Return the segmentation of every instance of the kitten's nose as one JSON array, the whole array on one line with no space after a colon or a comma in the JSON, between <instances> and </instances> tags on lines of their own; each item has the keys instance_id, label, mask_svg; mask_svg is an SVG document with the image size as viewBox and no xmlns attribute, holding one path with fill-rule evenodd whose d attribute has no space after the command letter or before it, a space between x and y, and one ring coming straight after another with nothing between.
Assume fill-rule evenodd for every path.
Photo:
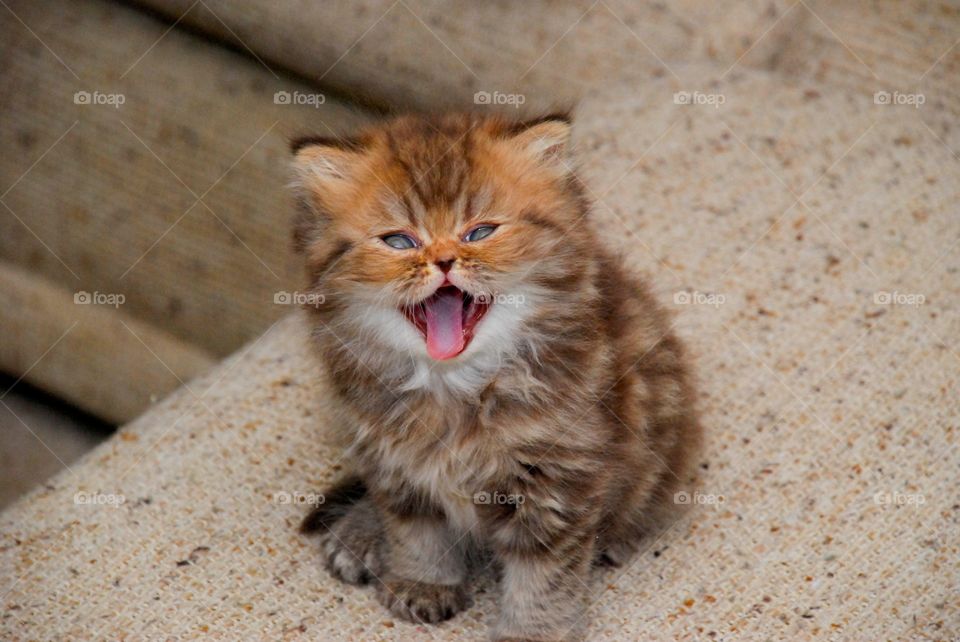
<instances>
[{"instance_id":1,"label":"kitten's nose","mask_svg":"<svg viewBox=\"0 0 960 642\"><path fill-rule=\"evenodd\" d=\"M455 258L445 258L436 260L435 263L445 275L452 267L456 260Z\"/></svg>"}]
</instances>

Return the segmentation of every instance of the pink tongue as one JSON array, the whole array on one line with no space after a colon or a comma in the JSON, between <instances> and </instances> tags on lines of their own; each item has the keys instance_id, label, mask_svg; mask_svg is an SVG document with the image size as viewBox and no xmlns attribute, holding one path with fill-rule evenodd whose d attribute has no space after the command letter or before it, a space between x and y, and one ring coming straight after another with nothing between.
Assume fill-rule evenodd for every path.
<instances>
[{"instance_id":1,"label":"pink tongue","mask_svg":"<svg viewBox=\"0 0 960 642\"><path fill-rule=\"evenodd\" d=\"M426 341L428 354L434 359L443 360L451 358L459 354L464 348L464 340L462 324L463 301L461 292L454 289L443 289L425 303L425 313L427 329Z\"/></svg>"}]
</instances>

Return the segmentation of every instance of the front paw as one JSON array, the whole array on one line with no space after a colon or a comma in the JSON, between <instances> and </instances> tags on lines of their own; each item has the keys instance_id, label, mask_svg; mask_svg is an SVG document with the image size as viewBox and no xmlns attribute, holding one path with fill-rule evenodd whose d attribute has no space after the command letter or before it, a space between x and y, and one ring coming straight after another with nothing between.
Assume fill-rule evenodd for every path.
<instances>
[{"instance_id":1,"label":"front paw","mask_svg":"<svg viewBox=\"0 0 960 642\"><path fill-rule=\"evenodd\" d=\"M383 532L377 516L369 505L361 503L352 508L348 514L334 524L322 537L321 544L327 570L337 579L349 584L365 585L384 572L381 554L383 542Z\"/></svg>"},{"instance_id":2,"label":"front paw","mask_svg":"<svg viewBox=\"0 0 960 642\"><path fill-rule=\"evenodd\" d=\"M366 585L375 577L380 568L378 556L377 543L366 540L354 540L349 543L337 538L334 533L328 533L321 539L321 544L325 557L325 566L329 573L335 578L347 584L360 585Z\"/></svg>"},{"instance_id":3,"label":"front paw","mask_svg":"<svg viewBox=\"0 0 960 642\"><path fill-rule=\"evenodd\" d=\"M447 585L431 584L402 580L388 580L378 584L377 595L381 603L394 615L412 622L433 624L449 619L470 605L470 598L463 585Z\"/></svg>"}]
</instances>

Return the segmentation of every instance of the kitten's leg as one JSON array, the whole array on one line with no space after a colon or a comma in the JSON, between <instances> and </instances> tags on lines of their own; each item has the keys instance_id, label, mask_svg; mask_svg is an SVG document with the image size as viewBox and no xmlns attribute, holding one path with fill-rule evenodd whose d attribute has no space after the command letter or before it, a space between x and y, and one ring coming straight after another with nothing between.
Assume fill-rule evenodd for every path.
<instances>
[{"instance_id":1,"label":"kitten's leg","mask_svg":"<svg viewBox=\"0 0 960 642\"><path fill-rule=\"evenodd\" d=\"M702 429L688 401L688 405L659 405L654 407L655 413L649 420L648 440L644 442L637 440L632 449L624 452L630 456L627 468L632 472L625 476L616 493L607 504L612 508L604 521L595 561L602 565L623 566L637 552L644 537L652 537L674 521L685 507L677 497L677 492L692 492L692 462L699 448Z\"/></svg>"},{"instance_id":2,"label":"kitten's leg","mask_svg":"<svg viewBox=\"0 0 960 642\"><path fill-rule=\"evenodd\" d=\"M377 587L377 595L382 604L396 616L415 622L436 623L450 618L469 605L470 599L464 584L466 573L465 555L459 538L449 529L441 512L429 510L410 510L410 506L419 502L403 502L404 506L395 501L387 501L383 511L387 545L384 552L388 567Z\"/></svg>"},{"instance_id":3,"label":"kitten's leg","mask_svg":"<svg viewBox=\"0 0 960 642\"><path fill-rule=\"evenodd\" d=\"M310 513L301 522L300 531L305 534L321 533L325 532L348 513L352 507L366 496L367 492L366 486L358 476L350 475L339 480L323 492L324 501L312 509Z\"/></svg>"},{"instance_id":4,"label":"kitten's leg","mask_svg":"<svg viewBox=\"0 0 960 642\"><path fill-rule=\"evenodd\" d=\"M381 551L383 547L383 531L379 514L368 496L365 484L357 477L352 476L342 479L324 493L325 501L310 512L301 524L300 531L306 534L319 534L327 569L335 578L350 584L365 584L382 572Z\"/></svg>"},{"instance_id":5,"label":"kitten's leg","mask_svg":"<svg viewBox=\"0 0 960 642\"><path fill-rule=\"evenodd\" d=\"M503 566L501 585L500 616L494 631L494 638L500 641L513 640L564 641L581 639L587 622L585 598L588 592L589 571L593 554L593 535L586 533L570 540L570 548L556 553L547 549L520 551L499 551L499 558Z\"/></svg>"},{"instance_id":6,"label":"kitten's leg","mask_svg":"<svg viewBox=\"0 0 960 642\"><path fill-rule=\"evenodd\" d=\"M327 570L336 578L348 584L364 585L383 574L382 550L384 546L384 537L381 519L370 498L364 498L350 508L346 515L341 518L322 535L321 544Z\"/></svg>"},{"instance_id":7,"label":"kitten's leg","mask_svg":"<svg viewBox=\"0 0 960 642\"><path fill-rule=\"evenodd\" d=\"M522 481L509 489L519 501L513 504L485 504L482 516L487 522L490 542L502 569L500 588L499 618L494 627L494 639L501 641L514 640L565 641L582 639L587 623L586 613L589 577L595 552L598 525L602 509L597 490L582 482L578 483L570 477L549 477L541 472L527 484ZM599 475L585 475L586 479L599 480Z\"/></svg>"}]
</instances>

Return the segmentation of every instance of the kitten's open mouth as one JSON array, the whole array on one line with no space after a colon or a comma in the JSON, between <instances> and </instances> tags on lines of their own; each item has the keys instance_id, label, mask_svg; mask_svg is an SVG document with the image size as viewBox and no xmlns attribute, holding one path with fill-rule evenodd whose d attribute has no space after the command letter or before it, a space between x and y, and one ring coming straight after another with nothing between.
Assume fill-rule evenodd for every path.
<instances>
[{"instance_id":1,"label":"kitten's open mouth","mask_svg":"<svg viewBox=\"0 0 960 642\"><path fill-rule=\"evenodd\" d=\"M433 359L444 360L457 356L466 349L473 337L476 326L489 309L490 303L477 301L475 297L452 285L447 285L438 289L434 294L412 306L403 309L404 314L419 331L425 340L428 353Z\"/></svg>"}]
</instances>

